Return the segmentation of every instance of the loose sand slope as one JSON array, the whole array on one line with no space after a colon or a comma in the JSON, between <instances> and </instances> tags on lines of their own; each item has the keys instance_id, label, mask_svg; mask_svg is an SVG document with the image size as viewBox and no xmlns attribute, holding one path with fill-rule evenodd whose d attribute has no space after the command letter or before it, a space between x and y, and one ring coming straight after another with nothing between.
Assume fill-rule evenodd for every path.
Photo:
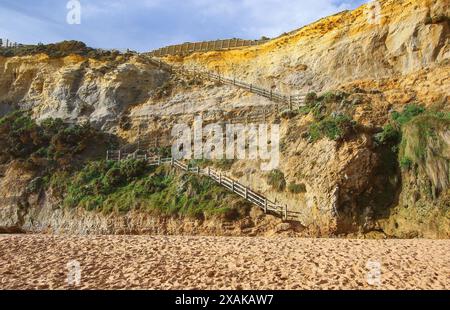
<instances>
[{"instance_id":1,"label":"loose sand slope","mask_svg":"<svg viewBox=\"0 0 450 310\"><path fill-rule=\"evenodd\" d=\"M376 288L367 284L367 261L380 260L382 264L382 277L380 289L449 289L450 263L450 241L408 240L389 240L383 241L353 240L233 238L117 236L113 237L64 237L42 236L0 236L0 288L41 288L61 289L67 287L67 262L78 259L82 266L81 285L77 288L90 289L96 288L107 289L138 288L151 289L317 289L365 289Z\"/></svg>"}]
</instances>

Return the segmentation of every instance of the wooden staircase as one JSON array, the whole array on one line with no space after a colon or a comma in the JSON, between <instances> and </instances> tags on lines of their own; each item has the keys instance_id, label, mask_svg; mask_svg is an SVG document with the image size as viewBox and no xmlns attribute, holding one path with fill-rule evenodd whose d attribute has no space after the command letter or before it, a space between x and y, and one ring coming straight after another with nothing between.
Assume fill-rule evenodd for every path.
<instances>
[{"instance_id":1,"label":"wooden staircase","mask_svg":"<svg viewBox=\"0 0 450 310\"><path fill-rule=\"evenodd\" d=\"M173 66L156 59L152 58L149 60L155 65L164 70L171 72L178 72L186 74L190 74L203 77L203 78L225 84L234 86L255 94L266 98L285 109L292 110L297 109L305 105L306 93L294 95L288 95L273 91L272 89L267 89L253 84L249 84L239 80L226 77L220 75L209 71L202 71L187 69L181 66Z\"/></svg>"}]
</instances>

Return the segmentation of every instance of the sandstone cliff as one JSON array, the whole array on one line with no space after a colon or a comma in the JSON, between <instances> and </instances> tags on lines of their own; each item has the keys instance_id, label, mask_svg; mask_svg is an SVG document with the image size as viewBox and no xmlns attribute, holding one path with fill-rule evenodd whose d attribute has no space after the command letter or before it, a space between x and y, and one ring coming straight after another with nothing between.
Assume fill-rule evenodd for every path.
<instances>
[{"instance_id":1,"label":"sandstone cliff","mask_svg":"<svg viewBox=\"0 0 450 310\"><path fill-rule=\"evenodd\" d=\"M88 118L91 123L100 127L115 122L119 115L131 105L145 102L156 88L162 85L169 75L138 55L129 59L119 56L115 61L102 61L73 55L62 58L51 58L43 53L38 55L19 57L0 57L0 111L7 111L17 107L24 109L31 109L37 119L53 118L57 117L68 120L74 120Z\"/></svg>"}]
</instances>

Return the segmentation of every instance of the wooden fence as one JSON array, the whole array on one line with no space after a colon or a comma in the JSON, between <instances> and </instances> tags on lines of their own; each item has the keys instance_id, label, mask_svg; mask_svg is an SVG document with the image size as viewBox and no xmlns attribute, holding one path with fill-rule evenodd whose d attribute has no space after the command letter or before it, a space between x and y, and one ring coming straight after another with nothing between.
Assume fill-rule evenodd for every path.
<instances>
[{"instance_id":1,"label":"wooden fence","mask_svg":"<svg viewBox=\"0 0 450 310\"><path fill-rule=\"evenodd\" d=\"M235 180L226 176L221 173L210 168L203 169L199 167L194 167L170 157L165 158L161 157L152 157L145 154L141 154L137 151L133 153L126 153L119 151L108 151L106 159L110 161L119 161L132 159L137 160L144 160L151 166L158 166L167 164L187 172L208 177L215 181L215 182L260 208L267 214L268 213L274 214L286 221L300 221L300 212L290 211L286 205L282 206L270 200L263 195L254 191Z\"/></svg>"},{"instance_id":2,"label":"wooden fence","mask_svg":"<svg viewBox=\"0 0 450 310\"><path fill-rule=\"evenodd\" d=\"M0 48L15 48L23 46L23 45L16 42L11 41L8 39L4 39L0 38Z\"/></svg>"},{"instance_id":3,"label":"wooden fence","mask_svg":"<svg viewBox=\"0 0 450 310\"><path fill-rule=\"evenodd\" d=\"M284 94L252 84L246 83L235 78L228 78L212 72L206 71L201 71L183 68L182 66L175 66L165 63L160 60L151 59L150 61L155 65L162 69L167 70L171 72L176 71L187 74L191 74L204 77L204 78L221 83L237 87L266 98L275 103L282 108L292 110L299 108L305 105L306 93L291 95Z\"/></svg>"},{"instance_id":4,"label":"wooden fence","mask_svg":"<svg viewBox=\"0 0 450 310\"><path fill-rule=\"evenodd\" d=\"M155 57L161 57L169 55L187 55L196 52L203 52L223 50L227 50L236 48L254 46L266 43L269 40L253 40L231 39L224 40L220 40L191 43L190 42L182 44L168 46L152 51L146 54Z\"/></svg>"}]
</instances>

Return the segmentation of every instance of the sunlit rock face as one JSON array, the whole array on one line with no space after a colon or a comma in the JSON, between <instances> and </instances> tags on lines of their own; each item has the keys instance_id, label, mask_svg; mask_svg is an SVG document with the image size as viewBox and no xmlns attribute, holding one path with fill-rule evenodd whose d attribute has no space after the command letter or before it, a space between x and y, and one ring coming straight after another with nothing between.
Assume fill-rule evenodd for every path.
<instances>
[{"instance_id":1,"label":"sunlit rock face","mask_svg":"<svg viewBox=\"0 0 450 310\"><path fill-rule=\"evenodd\" d=\"M151 95L153 90L162 85L169 75L138 56L132 58L128 60L118 58L114 61L99 61L78 56L70 56L62 58L50 58L46 55L36 55L35 56L4 58L0 58L0 112L4 113L11 110L13 106L31 110L37 119L54 118L58 117L68 120L74 120L84 117L89 118L92 124L101 127L116 119L126 109L131 105L145 102Z\"/></svg>"}]
</instances>

